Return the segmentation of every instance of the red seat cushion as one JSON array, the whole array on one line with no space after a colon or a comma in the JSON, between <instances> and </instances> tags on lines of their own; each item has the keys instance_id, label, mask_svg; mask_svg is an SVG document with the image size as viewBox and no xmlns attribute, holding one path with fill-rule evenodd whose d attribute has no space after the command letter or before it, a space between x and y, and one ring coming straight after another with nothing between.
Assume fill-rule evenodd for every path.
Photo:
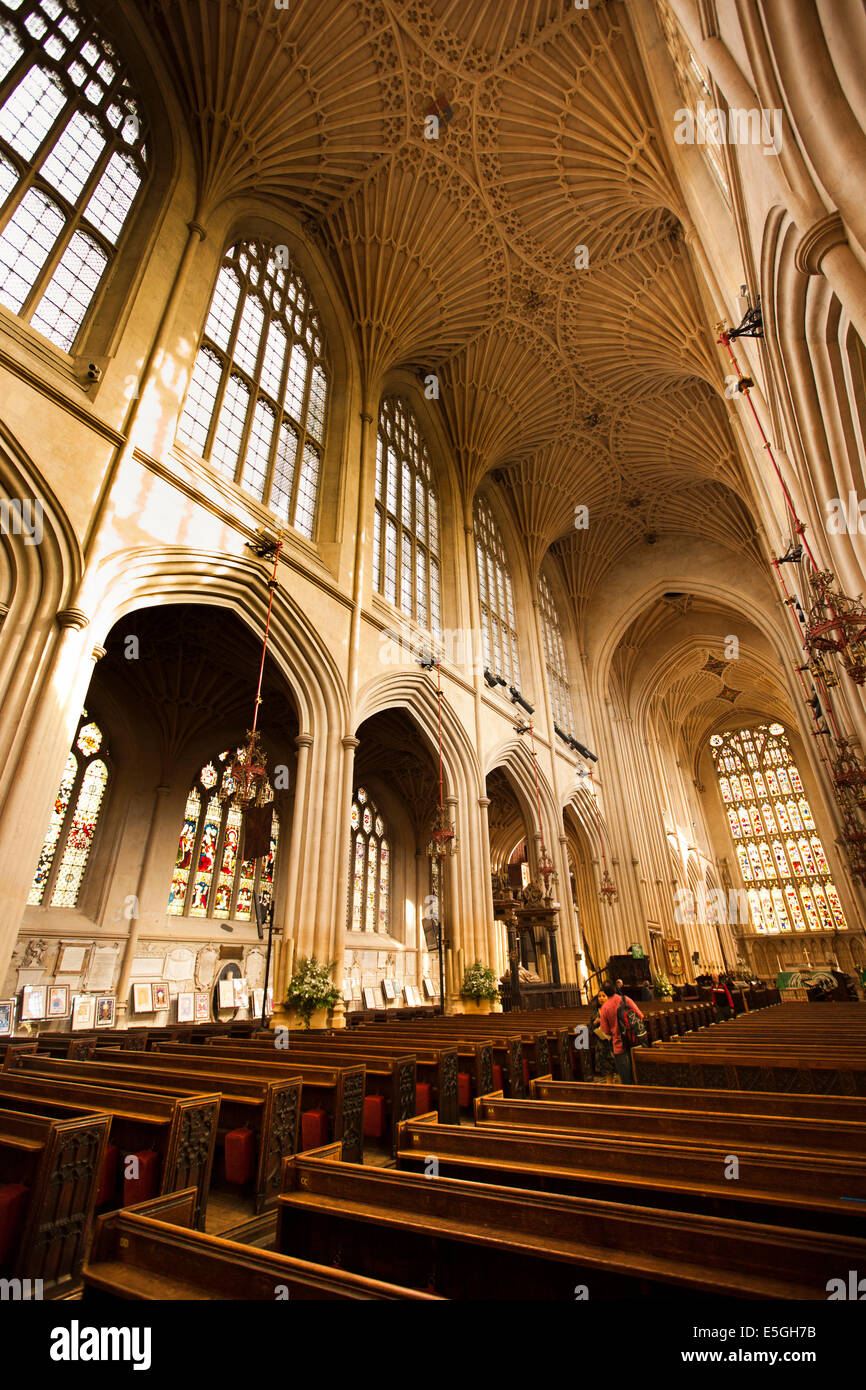
<instances>
[{"instance_id":1,"label":"red seat cushion","mask_svg":"<svg viewBox=\"0 0 866 1390\"><path fill-rule=\"evenodd\" d=\"M323 1109L318 1108L303 1112L301 1119L301 1146L302 1150L319 1147L328 1143L328 1132L327 1115Z\"/></svg>"},{"instance_id":2,"label":"red seat cushion","mask_svg":"<svg viewBox=\"0 0 866 1390\"><path fill-rule=\"evenodd\" d=\"M29 1190L24 1183L9 1183L0 1185L0 1265L5 1265L15 1254L26 1214Z\"/></svg>"},{"instance_id":3,"label":"red seat cushion","mask_svg":"<svg viewBox=\"0 0 866 1390\"><path fill-rule=\"evenodd\" d=\"M99 1206L114 1201L116 1196L120 1151L117 1145L109 1144L106 1148L95 1205Z\"/></svg>"},{"instance_id":4,"label":"red seat cushion","mask_svg":"<svg viewBox=\"0 0 866 1390\"><path fill-rule=\"evenodd\" d=\"M233 1129L225 1137L225 1174L227 1181L240 1184L247 1182L252 1178L254 1171L255 1143L253 1132L249 1127Z\"/></svg>"},{"instance_id":5,"label":"red seat cushion","mask_svg":"<svg viewBox=\"0 0 866 1390\"><path fill-rule=\"evenodd\" d=\"M145 1150L126 1155L124 1159L123 1206L129 1206L149 1199L157 1195L158 1188L159 1156L154 1150ZM137 1159L137 1175L127 1176L127 1169L132 1166L128 1160Z\"/></svg>"},{"instance_id":6,"label":"red seat cushion","mask_svg":"<svg viewBox=\"0 0 866 1390\"><path fill-rule=\"evenodd\" d=\"M503 1090L503 1072L500 1064L493 1064L493 1074L494 1090Z\"/></svg>"},{"instance_id":7,"label":"red seat cushion","mask_svg":"<svg viewBox=\"0 0 866 1390\"><path fill-rule=\"evenodd\" d=\"M416 1114L423 1114L428 1113L433 1109L432 1102L432 1088L430 1083L416 1083Z\"/></svg>"},{"instance_id":8,"label":"red seat cushion","mask_svg":"<svg viewBox=\"0 0 866 1390\"><path fill-rule=\"evenodd\" d=\"M460 1108L468 1108L471 1102L471 1096L470 1077L468 1073L462 1072L458 1072L458 1099Z\"/></svg>"},{"instance_id":9,"label":"red seat cushion","mask_svg":"<svg viewBox=\"0 0 866 1390\"><path fill-rule=\"evenodd\" d=\"M379 1139L384 1135L386 1127L386 1110L384 1097L380 1095L365 1096L363 1116L363 1132L365 1137Z\"/></svg>"},{"instance_id":10,"label":"red seat cushion","mask_svg":"<svg viewBox=\"0 0 866 1390\"><path fill-rule=\"evenodd\" d=\"M523 1062L523 1075L524 1085L528 1086L530 1081L530 1072L528 1060L524 1057Z\"/></svg>"}]
</instances>

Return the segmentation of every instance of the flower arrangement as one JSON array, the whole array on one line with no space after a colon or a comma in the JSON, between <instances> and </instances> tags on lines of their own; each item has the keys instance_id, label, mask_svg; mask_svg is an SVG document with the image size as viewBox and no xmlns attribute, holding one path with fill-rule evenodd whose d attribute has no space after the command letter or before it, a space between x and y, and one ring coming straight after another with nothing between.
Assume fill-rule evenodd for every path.
<instances>
[{"instance_id":1,"label":"flower arrangement","mask_svg":"<svg viewBox=\"0 0 866 1390\"><path fill-rule=\"evenodd\" d=\"M286 1003L295 1009L301 1019L304 1028L309 1029L311 1016L318 1009L332 1009L340 997L340 993L330 976L336 962L320 963L314 957L299 959L288 986Z\"/></svg>"},{"instance_id":2,"label":"flower arrangement","mask_svg":"<svg viewBox=\"0 0 866 1390\"><path fill-rule=\"evenodd\" d=\"M477 960L465 970L460 992L461 996L468 997L475 1000L488 999L494 1000L499 998L499 989L493 969L484 965Z\"/></svg>"},{"instance_id":3,"label":"flower arrangement","mask_svg":"<svg viewBox=\"0 0 866 1390\"><path fill-rule=\"evenodd\" d=\"M673 988L665 973L656 973L653 978L653 991L656 998L673 998L674 993Z\"/></svg>"}]
</instances>

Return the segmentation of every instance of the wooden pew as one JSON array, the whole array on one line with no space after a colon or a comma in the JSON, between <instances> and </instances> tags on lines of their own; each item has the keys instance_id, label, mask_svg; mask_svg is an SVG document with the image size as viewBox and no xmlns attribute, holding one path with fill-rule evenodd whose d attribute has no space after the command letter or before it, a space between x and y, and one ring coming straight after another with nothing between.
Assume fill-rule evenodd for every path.
<instances>
[{"instance_id":1,"label":"wooden pew","mask_svg":"<svg viewBox=\"0 0 866 1390\"><path fill-rule=\"evenodd\" d=\"M783 1115L790 1118L815 1118L832 1124L838 1119L866 1123L866 1099L847 1096L818 1096L787 1093L705 1090L654 1086L601 1086L579 1082L561 1083L546 1077L532 1081L530 1099L546 1101L557 1101L582 1104L637 1107L645 1109L685 1109L702 1113L706 1111L744 1115Z\"/></svg>"},{"instance_id":2,"label":"wooden pew","mask_svg":"<svg viewBox=\"0 0 866 1390\"><path fill-rule=\"evenodd\" d=\"M306 1049L338 1050L345 1053L346 1064L362 1062L365 1053L404 1058L409 1052L416 1057L416 1080L430 1085L433 1100L444 1122L456 1122L459 1115L458 1090L458 1070L465 1063L472 1066L477 1074L489 1073L492 1088L492 1055L489 1045L469 1043L462 1050L455 1044L435 1045L428 1039L404 1038L403 1032L390 1027L372 1035L366 1029L340 1030L288 1030L289 1047L285 1055L290 1057L296 1044ZM276 1037L274 1032L251 1039L252 1044L271 1046L267 1039ZM223 1046L216 1042L212 1046L218 1050Z\"/></svg>"},{"instance_id":3,"label":"wooden pew","mask_svg":"<svg viewBox=\"0 0 866 1390\"><path fill-rule=\"evenodd\" d=\"M408 1286L426 1288L454 1299L563 1300L573 1304L578 1288L585 1287L591 1300L644 1295L674 1297L678 1291L730 1298L824 1299L828 1280L843 1271L866 1267L866 1240L763 1225L561 1195L483 1185L445 1177L433 1179L405 1172L340 1163L334 1147L286 1161L285 1188L278 1202L277 1244L280 1251L326 1263L338 1257L342 1267L373 1278L388 1270Z\"/></svg>"},{"instance_id":4,"label":"wooden pew","mask_svg":"<svg viewBox=\"0 0 866 1390\"><path fill-rule=\"evenodd\" d=\"M90 1236L111 1119L106 1112L61 1119L38 1113L38 1102L34 1102L35 1113L9 1108L0 1108L0 1190L3 1200L3 1221L0 1233L0 1272L4 1278L31 1280L43 1281L39 1296L51 1299L67 1296L79 1286L81 1267Z\"/></svg>"},{"instance_id":5,"label":"wooden pew","mask_svg":"<svg viewBox=\"0 0 866 1390\"><path fill-rule=\"evenodd\" d=\"M126 1300L154 1301L224 1300L228 1301L389 1300L436 1300L436 1296L247 1246L189 1229L193 1193L178 1193L170 1204L161 1199L102 1217L98 1223L93 1245L83 1270L83 1301L91 1306Z\"/></svg>"},{"instance_id":6,"label":"wooden pew","mask_svg":"<svg viewBox=\"0 0 866 1390\"><path fill-rule=\"evenodd\" d=\"M359 1045L352 1050L342 1044L329 1046L325 1042L305 1044L302 1038L290 1038L288 1047L277 1047L278 1035L270 1031L267 1036L262 1035L246 1040L217 1039L205 1049L205 1054L268 1063L344 1066L351 1061L364 1064L366 1071L365 1103L370 1096L381 1096L385 1107L385 1139L392 1153L396 1153L397 1127L403 1119L411 1118L416 1112L417 1059L414 1053L399 1048L395 1054L387 1055L384 1051ZM175 1045L161 1044L157 1055L176 1052ZM198 1053L199 1049L184 1046L184 1051Z\"/></svg>"},{"instance_id":7,"label":"wooden pew","mask_svg":"<svg viewBox=\"0 0 866 1390\"><path fill-rule=\"evenodd\" d=\"M866 1192L866 1165L862 1159L814 1153L804 1165L802 1154L781 1148L745 1150L739 1157L736 1181L725 1176L731 1158L722 1146L592 1135L592 1141L567 1133L437 1125L435 1114L402 1123L397 1164L399 1170L427 1173L434 1157L437 1175L502 1186L517 1187L750 1221L866 1237L866 1207L852 1206L851 1197Z\"/></svg>"},{"instance_id":8,"label":"wooden pew","mask_svg":"<svg viewBox=\"0 0 866 1390\"><path fill-rule=\"evenodd\" d=\"M694 1045L678 1045L669 1049L636 1049L633 1055L637 1084L676 1087L794 1092L810 1094L866 1096L866 1061L850 1057L831 1058L804 1052L776 1056L766 1051L707 1049L699 1051Z\"/></svg>"},{"instance_id":9,"label":"wooden pew","mask_svg":"<svg viewBox=\"0 0 866 1390\"><path fill-rule=\"evenodd\" d=\"M688 1143L712 1143L738 1155L744 1148L786 1148L799 1151L855 1156L866 1151L866 1126L855 1121L822 1119L763 1114L740 1116L734 1114L682 1109L653 1109L622 1105L615 1108L604 1102L575 1104L540 1100L513 1101L494 1094L475 1101L476 1124L493 1127L536 1128L582 1132L591 1143L591 1136L601 1133L618 1134L625 1138L670 1139Z\"/></svg>"},{"instance_id":10,"label":"wooden pew","mask_svg":"<svg viewBox=\"0 0 866 1390\"><path fill-rule=\"evenodd\" d=\"M302 1130L304 1111L308 1109L308 1101L326 1113L330 1139L340 1139L347 1161L363 1161L363 1105L365 1090L365 1068L363 1063L348 1063L339 1067L295 1062L290 1057L292 1075L302 1078ZM182 1075L194 1070L208 1076L221 1073L227 1077L247 1075L260 1079L268 1079L265 1071L244 1071L235 1063L222 1062L212 1047L195 1048L191 1046L159 1042L153 1050L145 1054L119 1055L112 1060L140 1067L157 1066L169 1068L175 1073ZM283 1067L278 1073L272 1073L273 1079L287 1078Z\"/></svg>"},{"instance_id":11,"label":"wooden pew","mask_svg":"<svg viewBox=\"0 0 866 1390\"><path fill-rule=\"evenodd\" d=\"M512 1034L506 1037L493 1037L489 1031L482 1037L460 1028L459 1022L452 1027L431 1028L425 1024L419 1031L416 1025L365 1025L352 1035L384 1042L389 1038L416 1049L424 1046L457 1049L459 1065L454 1074L454 1094L459 1095L459 1072L469 1077L470 1098L494 1088L493 1065L500 1066L504 1088L511 1092L522 1094L524 1089L522 1044L519 1034Z\"/></svg>"},{"instance_id":12,"label":"wooden pew","mask_svg":"<svg viewBox=\"0 0 866 1390\"><path fill-rule=\"evenodd\" d=\"M48 1077L70 1078L155 1094L195 1095L207 1090L219 1089L220 1099L217 1139L224 1144L227 1133L248 1127L254 1135L255 1157L249 1180L257 1212L274 1203L279 1190L281 1166L284 1158L297 1151L301 1103L301 1080L296 1071L271 1080L266 1077L256 1079L217 1073L208 1068L181 1070L170 1067L130 1065L127 1052L107 1049L100 1057L88 1062L69 1062L64 1059L22 1058L19 1070ZM157 1062L155 1054L143 1054Z\"/></svg>"},{"instance_id":13,"label":"wooden pew","mask_svg":"<svg viewBox=\"0 0 866 1390\"><path fill-rule=\"evenodd\" d=\"M195 1185L198 1195L197 1224L203 1229L217 1129L219 1095L212 1093L178 1096L114 1087L86 1084L78 1080L65 1082L57 1078L15 1071L0 1074L0 1108L29 1111L65 1119L108 1113L111 1117L109 1143L117 1145L122 1154L151 1149L159 1155L159 1191L166 1192Z\"/></svg>"}]
</instances>

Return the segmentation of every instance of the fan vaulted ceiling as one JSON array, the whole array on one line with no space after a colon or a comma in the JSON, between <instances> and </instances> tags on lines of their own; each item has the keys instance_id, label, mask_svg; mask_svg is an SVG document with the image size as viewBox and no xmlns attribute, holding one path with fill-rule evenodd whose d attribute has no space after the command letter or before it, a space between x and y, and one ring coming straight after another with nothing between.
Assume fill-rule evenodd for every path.
<instances>
[{"instance_id":1,"label":"fan vaulted ceiling","mask_svg":"<svg viewBox=\"0 0 866 1390\"><path fill-rule=\"evenodd\" d=\"M723 374L682 229L683 206L660 135L624 0L591 0L587 10L559 0L297 0L282 10L269 0L145 0L145 15L170 66L197 153L199 218L227 199L261 194L299 215L333 267L354 322L368 400L373 404L384 373L399 366L439 373L442 417L453 445L465 501L494 469L536 566L556 544L578 616L611 563L659 534L704 531L734 548L756 553L748 499L722 396ZM590 506L590 529L575 531L574 508ZM427 113L438 115L438 139L424 136ZM575 265L581 245L589 258L585 269Z\"/></svg>"}]
</instances>

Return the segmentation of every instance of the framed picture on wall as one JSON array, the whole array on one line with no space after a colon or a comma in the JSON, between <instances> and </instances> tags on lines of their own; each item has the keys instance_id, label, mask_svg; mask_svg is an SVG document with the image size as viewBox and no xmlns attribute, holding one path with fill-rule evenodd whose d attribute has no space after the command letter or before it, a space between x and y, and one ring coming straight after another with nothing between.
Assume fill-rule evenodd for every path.
<instances>
[{"instance_id":1,"label":"framed picture on wall","mask_svg":"<svg viewBox=\"0 0 866 1390\"><path fill-rule=\"evenodd\" d=\"M234 1009L236 1006L235 995L235 977L224 977L218 981L218 1003L220 1009Z\"/></svg>"},{"instance_id":2,"label":"framed picture on wall","mask_svg":"<svg viewBox=\"0 0 866 1390\"><path fill-rule=\"evenodd\" d=\"M664 939L665 952L669 973L673 975L682 975L683 971L682 948L679 939Z\"/></svg>"},{"instance_id":3,"label":"framed picture on wall","mask_svg":"<svg viewBox=\"0 0 866 1390\"><path fill-rule=\"evenodd\" d=\"M47 1011L46 1016L50 1019L67 1017L70 1012L70 991L67 985L48 987L47 996Z\"/></svg>"},{"instance_id":4,"label":"framed picture on wall","mask_svg":"<svg viewBox=\"0 0 866 1390\"><path fill-rule=\"evenodd\" d=\"M177 1023L190 1023L195 1021L195 992L183 992L178 994L177 999Z\"/></svg>"},{"instance_id":5,"label":"framed picture on wall","mask_svg":"<svg viewBox=\"0 0 866 1390\"><path fill-rule=\"evenodd\" d=\"M362 991L362 996L364 1007L368 1009L374 1009L377 1007L376 1003L375 992L372 987L364 987Z\"/></svg>"},{"instance_id":6,"label":"framed picture on wall","mask_svg":"<svg viewBox=\"0 0 866 1390\"><path fill-rule=\"evenodd\" d=\"M210 1021L210 1009L209 998L207 992L196 992L195 997L195 1021L200 1022L205 1022Z\"/></svg>"},{"instance_id":7,"label":"framed picture on wall","mask_svg":"<svg viewBox=\"0 0 866 1390\"><path fill-rule=\"evenodd\" d=\"M383 979L381 983L382 990L385 1000L392 1003L396 998L396 991L393 980L387 979Z\"/></svg>"},{"instance_id":8,"label":"framed picture on wall","mask_svg":"<svg viewBox=\"0 0 866 1390\"><path fill-rule=\"evenodd\" d=\"M116 1000L114 995L96 996L95 1019L95 1027L99 1028L114 1027L116 1012Z\"/></svg>"},{"instance_id":9,"label":"framed picture on wall","mask_svg":"<svg viewBox=\"0 0 866 1390\"><path fill-rule=\"evenodd\" d=\"M25 1021L41 1020L45 1017L46 1001L46 988L42 986L24 986L22 993L21 1018Z\"/></svg>"},{"instance_id":10,"label":"framed picture on wall","mask_svg":"<svg viewBox=\"0 0 866 1390\"><path fill-rule=\"evenodd\" d=\"M71 1029L75 1031L90 1029L94 1027L96 997L92 995L76 995L73 1002Z\"/></svg>"},{"instance_id":11,"label":"framed picture on wall","mask_svg":"<svg viewBox=\"0 0 866 1390\"><path fill-rule=\"evenodd\" d=\"M424 995L429 999L433 999L435 996L435 990L432 980L428 977L423 977L422 984Z\"/></svg>"},{"instance_id":12,"label":"framed picture on wall","mask_svg":"<svg viewBox=\"0 0 866 1390\"><path fill-rule=\"evenodd\" d=\"M167 981L161 981L153 984L152 989L152 1006L154 1011L163 1010L168 1009L170 1000L169 991L169 986Z\"/></svg>"},{"instance_id":13,"label":"framed picture on wall","mask_svg":"<svg viewBox=\"0 0 866 1390\"><path fill-rule=\"evenodd\" d=\"M137 983L132 986L133 1004L133 1012L137 1014L145 1014L154 1012L153 993L153 987L151 983Z\"/></svg>"},{"instance_id":14,"label":"framed picture on wall","mask_svg":"<svg viewBox=\"0 0 866 1390\"><path fill-rule=\"evenodd\" d=\"M261 1018L265 1000L265 992L263 988L257 988L252 990L252 1013L255 1018Z\"/></svg>"},{"instance_id":15,"label":"framed picture on wall","mask_svg":"<svg viewBox=\"0 0 866 1390\"><path fill-rule=\"evenodd\" d=\"M15 1010L15 999L0 1001L0 1036L8 1036L12 1034L14 1026Z\"/></svg>"}]
</instances>

